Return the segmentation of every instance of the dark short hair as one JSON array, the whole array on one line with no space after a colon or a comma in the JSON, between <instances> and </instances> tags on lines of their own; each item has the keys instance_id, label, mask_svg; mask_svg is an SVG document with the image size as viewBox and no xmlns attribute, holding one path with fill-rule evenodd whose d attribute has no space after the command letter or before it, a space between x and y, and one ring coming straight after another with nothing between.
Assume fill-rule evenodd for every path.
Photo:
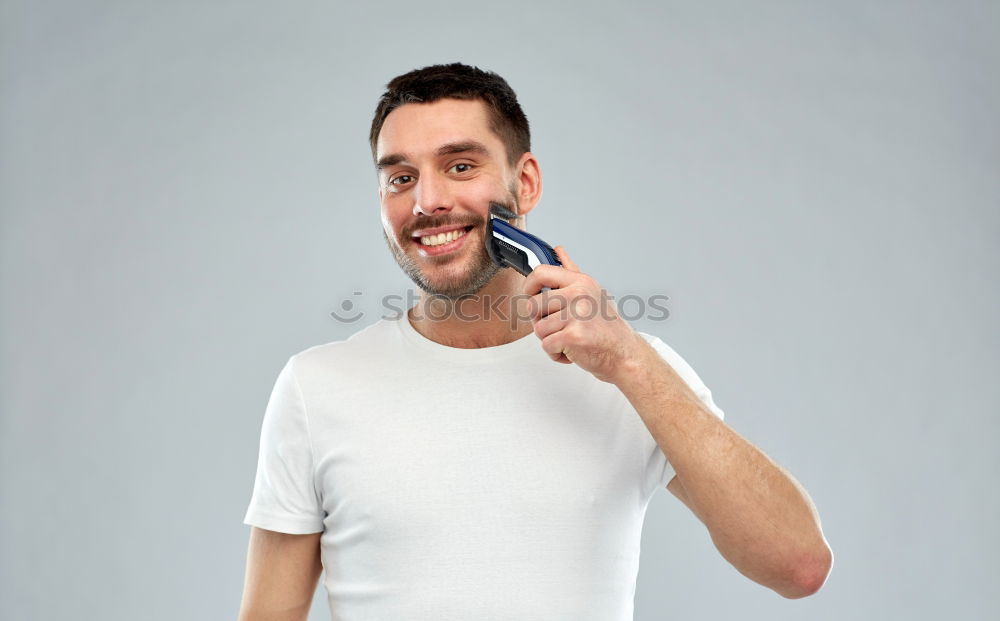
<instances>
[{"instance_id":1,"label":"dark short hair","mask_svg":"<svg viewBox=\"0 0 1000 621\"><path fill-rule=\"evenodd\" d=\"M386 85L386 91L378 101L369 136L372 155L375 160L377 141L386 118L393 110L407 103L429 103L445 98L468 100L482 100L487 106L492 131L501 139L505 146L509 163L513 166L522 154L530 150L530 134L528 121L517 100L515 92L503 78L495 73L459 63L435 65L414 70L394 78Z\"/></svg>"}]
</instances>

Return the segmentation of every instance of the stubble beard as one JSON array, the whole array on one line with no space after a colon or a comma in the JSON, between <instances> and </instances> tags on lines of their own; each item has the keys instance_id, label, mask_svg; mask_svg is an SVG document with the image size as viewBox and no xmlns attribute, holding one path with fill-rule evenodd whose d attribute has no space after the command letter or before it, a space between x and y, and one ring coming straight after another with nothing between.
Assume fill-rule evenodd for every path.
<instances>
[{"instance_id":1,"label":"stubble beard","mask_svg":"<svg viewBox=\"0 0 1000 621\"><path fill-rule=\"evenodd\" d=\"M483 240L467 240L466 243L473 243L472 257L468 259L469 269L467 273L455 276L441 277L432 282L421 269L417 261L400 246L392 242L383 227L383 237L396 261L407 276L423 291L430 295L444 297L454 301L466 296L475 294L492 281L502 268L494 263L490 257ZM516 213L520 213L515 194L510 187L506 203L502 203ZM483 235L487 234L485 225L488 221L484 220L475 225L466 235L470 235L481 230Z\"/></svg>"},{"instance_id":2,"label":"stubble beard","mask_svg":"<svg viewBox=\"0 0 1000 621\"><path fill-rule=\"evenodd\" d=\"M420 289L429 294L456 300L464 296L477 293L491 281L501 268L494 264L487 251L484 244L477 244L470 261L470 270L464 275L440 277L435 281L431 281L418 265L416 260L405 252L397 245L392 243L383 228L383 236L396 261L404 272ZM477 230L482 229L482 225L478 225L465 235L470 235Z\"/></svg>"}]
</instances>

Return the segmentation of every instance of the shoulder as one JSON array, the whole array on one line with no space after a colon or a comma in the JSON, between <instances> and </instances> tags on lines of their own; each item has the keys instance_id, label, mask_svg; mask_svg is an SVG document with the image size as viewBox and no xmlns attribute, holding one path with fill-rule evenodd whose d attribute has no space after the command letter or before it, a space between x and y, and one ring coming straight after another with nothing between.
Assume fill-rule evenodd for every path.
<instances>
[{"instance_id":1,"label":"shoulder","mask_svg":"<svg viewBox=\"0 0 1000 621\"><path fill-rule=\"evenodd\" d=\"M398 329L393 318L384 318L364 327L345 339L314 345L291 355L288 364L298 378L314 377L320 375L329 377L331 373L345 373L353 369L364 367L390 354L398 337Z\"/></svg>"},{"instance_id":2,"label":"shoulder","mask_svg":"<svg viewBox=\"0 0 1000 621\"><path fill-rule=\"evenodd\" d=\"M637 331L681 377L691 386L703 386L704 384L692 366L672 347L657 336L639 331Z\"/></svg>"},{"instance_id":3,"label":"shoulder","mask_svg":"<svg viewBox=\"0 0 1000 621\"><path fill-rule=\"evenodd\" d=\"M681 378L709 408L713 413L721 419L725 416L724 412L714 401L711 391L691 365L677 352L669 345L656 336L637 331L659 354L674 370Z\"/></svg>"}]
</instances>

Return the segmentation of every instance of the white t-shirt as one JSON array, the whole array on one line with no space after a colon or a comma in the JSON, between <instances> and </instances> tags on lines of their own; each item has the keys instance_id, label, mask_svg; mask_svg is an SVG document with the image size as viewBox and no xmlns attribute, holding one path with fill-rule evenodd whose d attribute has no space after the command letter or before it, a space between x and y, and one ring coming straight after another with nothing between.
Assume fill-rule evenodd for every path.
<instances>
[{"instance_id":1,"label":"white t-shirt","mask_svg":"<svg viewBox=\"0 0 1000 621\"><path fill-rule=\"evenodd\" d=\"M255 488L243 523L292 535L321 532L321 554L332 619L345 621L386 620L631 621L644 515L652 494L667 484L675 472L634 408L615 385L598 380L578 366L552 362L533 333L505 345L467 350L441 345L416 332L403 312L398 318L382 319L344 340L315 346L292 356L279 374L264 415ZM641 333L720 419L723 414L694 370L661 339Z\"/></svg>"}]
</instances>

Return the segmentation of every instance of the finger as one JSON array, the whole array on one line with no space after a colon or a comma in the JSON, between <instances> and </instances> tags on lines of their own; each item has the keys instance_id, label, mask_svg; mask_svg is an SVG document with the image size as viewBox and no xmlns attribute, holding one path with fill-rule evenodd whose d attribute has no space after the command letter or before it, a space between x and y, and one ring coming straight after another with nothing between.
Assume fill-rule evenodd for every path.
<instances>
[{"instance_id":1,"label":"finger","mask_svg":"<svg viewBox=\"0 0 1000 621\"><path fill-rule=\"evenodd\" d=\"M554 361L566 364L572 364L572 360L566 355L563 335L562 331L558 331L541 340L542 348L550 357Z\"/></svg>"},{"instance_id":2,"label":"finger","mask_svg":"<svg viewBox=\"0 0 1000 621\"><path fill-rule=\"evenodd\" d=\"M541 319L534 324L534 331L537 337L543 340L547 337L563 329L568 323L570 318L557 313L553 313Z\"/></svg>"},{"instance_id":3,"label":"finger","mask_svg":"<svg viewBox=\"0 0 1000 621\"><path fill-rule=\"evenodd\" d=\"M548 287L555 289L566 287L577 279L579 273L556 266L552 265L539 265L530 272L522 286L522 292L530 296L532 296L540 292L543 287Z\"/></svg>"},{"instance_id":4,"label":"finger","mask_svg":"<svg viewBox=\"0 0 1000 621\"><path fill-rule=\"evenodd\" d=\"M551 314L556 313L569 305L570 302L566 294L561 293L559 289L555 289L546 292L542 292L531 297L530 301L531 305L529 310L532 314L530 318L533 321L537 321Z\"/></svg>"},{"instance_id":5,"label":"finger","mask_svg":"<svg viewBox=\"0 0 1000 621\"><path fill-rule=\"evenodd\" d=\"M563 246L559 245L554 248L560 261L565 268L575 272L580 272L580 270L576 264L572 260Z\"/></svg>"}]
</instances>

